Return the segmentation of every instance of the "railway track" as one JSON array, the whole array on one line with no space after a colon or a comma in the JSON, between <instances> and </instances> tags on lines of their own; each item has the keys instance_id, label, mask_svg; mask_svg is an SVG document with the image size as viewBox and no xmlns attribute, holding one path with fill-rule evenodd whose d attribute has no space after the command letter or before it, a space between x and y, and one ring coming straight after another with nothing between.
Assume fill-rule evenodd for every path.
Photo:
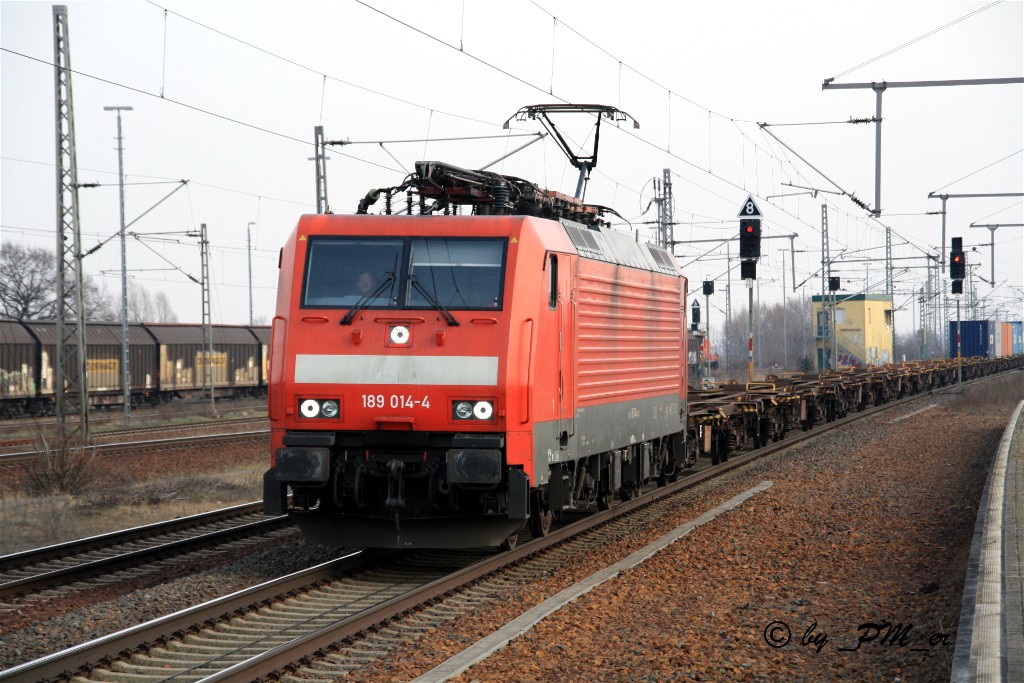
<instances>
[{"instance_id":1,"label":"railway track","mask_svg":"<svg viewBox=\"0 0 1024 683\"><path fill-rule=\"evenodd\" d=\"M16 677L40 681L66 672L80 672L76 680L165 680L178 677L216 681L248 681L298 667L303 678L330 680L392 650L395 646L519 588L524 588L574 562L574 558L633 532L639 524L654 523L672 507L674 494L801 442L895 408L915 408L929 393L872 408L730 458L725 464L693 473L674 483L647 491L641 496L566 524L543 538L532 539L505 553L471 553L463 551L363 552L280 579L0 673L0 680ZM104 668L85 672L102 659Z\"/></svg>"},{"instance_id":2,"label":"railway track","mask_svg":"<svg viewBox=\"0 0 1024 683\"><path fill-rule=\"evenodd\" d=\"M249 425L266 425L266 417L240 417L204 422L181 424L160 424L120 429L92 432L91 437L92 443L96 445L112 443L128 438L149 434L170 433L189 431L205 431ZM0 449L7 450L30 447L36 444L38 434L27 436L25 427L15 430L8 430L4 433L12 436L0 435ZM34 428L51 430L53 426L52 421L43 426Z\"/></svg>"},{"instance_id":3,"label":"railway track","mask_svg":"<svg viewBox=\"0 0 1024 683\"><path fill-rule=\"evenodd\" d=\"M257 424L267 425L267 417L263 417L247 417L224 419L215 421L173 425L167 424L92 433L91 436L94 442L109 443L117 438L139 434L144 434L203 429L216 429Z\"/></svg>"},{"instance_id":4,"label":"railway track","mask_svg":"<svg viewBox=\"0 0 1024 683\"><path fill-rule=\"evenodd\" d=\"M153 420L171 411L175 418L188 417L203 417L209 414L209 405L208 401L186 401L179 404L161 404L155 407L133 406L132 415L134 420ZM25 430L36 430L42 428L52 428L55 418L51 415L40 417L10 417L0 420L0 435ZM221 415L256 409L266 409L266 397L255 399L236 399L229 402L218 404L218 411ZM90 412L89 425L97 426L111 424L120 424L123 420L122 406L118 405L103 410L94 408Z\"/></svg>"},{"instance_id":5,"label":"railway track","mask_svg":"<svg viewBox=\"0 0 1024 683\"><path fill-rule=\"evenodd\" d=\"M287 517L263 517L261 501L242 505L7 555L0 557L0 613L19 608L17 603L3 604L14 599L50 599L63 593L95 586L98 581L110 582L114 573L144 564L258 536L290 531L294 528Z\"/></svg>"},{"instance_id":6,"label":"railway track","mask_svg":"<svg viewBox=\"0 0 1024 683\"><path fill-rule=\"evenodd\" d=\"M214 444L228 442L246 441L265 438L270 433L268 429L221 434L192 436L144 441L121 442L97 445L92 446L99 456L107 456L120 453L146 451L148 452ZM0 454L0 467L24 464L43 457L46 453L35 451L26 451Z\"/></svg>"}]
</instances>

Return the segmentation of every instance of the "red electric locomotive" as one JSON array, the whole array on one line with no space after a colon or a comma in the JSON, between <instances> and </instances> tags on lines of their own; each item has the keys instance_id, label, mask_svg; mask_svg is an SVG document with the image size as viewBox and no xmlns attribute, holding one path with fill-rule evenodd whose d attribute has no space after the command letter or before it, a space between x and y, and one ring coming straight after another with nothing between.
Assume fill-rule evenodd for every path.
<instances>
[{"instance_id":1,"label":"red electric locomotive","mask_svg":"<svg viewBox=\"0 0 1024 683\"><path fill-rule=\"evenodd\" d=\"M668 251L602 225L601 210L508 176L422 162L404 186L371 192L360 211L383 193L387 215L305 215L283 248L270 358L269 411L272 428L272 465L264 480L266 511L271 514L289 513L311 541L340 546L385 547L470 547L508 544L528 522L534 535L544 535L558 511L590 504L605 508L613 495L630 498L646 480L674 478L685 459L687 365L684 350L686 281ZM421 215L394 216L390 209L395 194L417 191ZM471 205L473 215L429 215L458 204Z\"/></svg>"}]
</instances>

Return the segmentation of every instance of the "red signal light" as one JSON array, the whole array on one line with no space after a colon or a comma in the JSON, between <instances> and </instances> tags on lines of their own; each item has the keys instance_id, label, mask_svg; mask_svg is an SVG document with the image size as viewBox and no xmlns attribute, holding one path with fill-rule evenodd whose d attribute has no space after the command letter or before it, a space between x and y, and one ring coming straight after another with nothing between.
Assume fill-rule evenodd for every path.
<instances>
[{"instance_id":1,"label":"red signal light","mask_svg":"<svg viewBox=\"0 0 1024 683\"><path fill-rule=\"evenodd\" d=\"M962 259L963 258L959 255L955 255L953 258L953 262L955 263L959 263Z\"/></svg>"},{"instance_id":2,"label":"red signal light","mask_svg":"<svg viewBox=\"0 0 1024 683\"><path fill-rule=\"evenodd\" d=\"M741 259L755 259L760 257L760 249L761 223L760 219L740 219L740 226L739 239L740 255Z\"/></svg>"}]
</instances>

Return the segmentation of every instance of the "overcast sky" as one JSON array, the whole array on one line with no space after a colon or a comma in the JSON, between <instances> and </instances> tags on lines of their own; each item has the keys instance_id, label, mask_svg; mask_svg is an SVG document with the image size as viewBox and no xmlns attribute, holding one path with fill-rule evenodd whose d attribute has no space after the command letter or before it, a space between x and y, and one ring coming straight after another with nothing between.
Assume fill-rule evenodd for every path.
<instances>
[{"instance_id":1,"label":"overcast sky","mask_svg":"<svg viewBox=\"0 0 1024 683\"><path fill-rule=\"evenodd\" d=\"M166 262L199 277L199 251L194 239L178 235L207 223L212 244L213 322L248 323L247 225L252 221L255 316L273 317L278 250L302 213L315 212L313 128L323 124L327 139L371 142L431 138L432 142L351 145L328 150L328 195L334 213L351 213L369 188L398 185L417 159L442 160L469 168L484 166L527 140L503 137L502 124L523 105L551 102L608 103L632 115L641 128L603 126L598 164L587 191L587 201L612 206L630 222L615 226L653 238L652 178L673 172L677 241L735 237L738 208L750 193L763 211L766 237L795 235L796 279L808 295L820 291L821 203L827 201L832 255L845 252L834 267L848 293L884 291L884 226L892 228L898 329L908 331L918 310L912 294L925 282L923 254L940 251L941 202L927 195L1024 192L1024 85L887 89L883 96L881 216L877 221L844 196L804 192L785 183L835 192L837 186L874 206L875 125L844 122L875 115L875 96L871 89L822 91L822 84L1020 77L1024 74L1024 5L1020 2L719 2L469 1L210 2L70 2L68 11L79 181L104 183L79 193L83 243L89 247L118 231L116 116L104 106L132 106L123 116L127 220L132 221L187 179L189 183L129 228L145 239L128 241L128 275L151 292L166 291L183 323L201 320L200 288ZM0 240L50 248L55 244L53 5L42 2L0 2L0 190ZM970 224L1005 224L995 231L995 286L975 281L989 308L1019 321L1024 315L1024 247L1021 197L948 200L948 235L963 237L979 275L991 280L990 231ZM492 168L572 195L577 174L552 142L543 140ZM709 277L723 293L727 269L725 248L702 242L676 246L694 291ZM766 240L758 272L762 302L781 300L783 248L788 286L793 290L788 238ZM86 259L85 271L120 296L120 251L115 240ZM732 272L734 311L747 299L736 269ZM573 141L585 143L588 126L565 122ZM537 122L513 123L511 133L540 131ZM465 142L438 142L438 138L496 136ZM757 126L766 121L789 150Z\"/></svg>"}]
</instances>

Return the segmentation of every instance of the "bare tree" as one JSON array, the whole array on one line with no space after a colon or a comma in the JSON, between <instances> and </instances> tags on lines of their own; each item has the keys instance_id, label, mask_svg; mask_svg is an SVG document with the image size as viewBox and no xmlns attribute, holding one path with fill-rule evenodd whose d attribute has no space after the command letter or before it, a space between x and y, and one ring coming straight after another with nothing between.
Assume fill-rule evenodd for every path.
<instances>
[{"instance_id":1,"label":"bare tree","mask_svg":"<svg viewBox=\"0 0 1024 683\"><path fill-rule=\"evenodd\" d=\"M120 314L115 309L114 300L104 286L97 285L93 279L87 277L84 281L83 299L85 308L85 318L90 321L113 322L120 320Z\"/></svg>"},{"instance_id":2,"label":"bare tree","mask_svg":"<svg viewBox=\"0 0 1024 683\"><path fill-rule=\"evenodd\" d=\"M172 323L179 322L168 297L164 292L157 292L153 299L153 304L155 315L153 322Z\"/></svg>"},{"instance_id":3,"label":"bare tree","mask_svg":"<svg viewBox=\"0 0 1024 683\"><path fill-rule=\"evenodd\" d=\"M25 320L54 318L56 310L56 260L54 252L39 248L26 247L8 242L0 246L0 307L0 311L6 317Z\"/></svg>"},{"instance_id":4,"label":"bare tree","mask_svg":"<svg viewBox=\"0 0 1024 683\"><path fill-rule=\"evenodd\" d=\"M132 322L177 322L177 317L166 294L162 292L152 294L143 286L134 282L130 282L128 290L128 319Z\"/></svg>"},{"instance_id":5,"label":"bare tree","mask_svg":"<svg viewBox=\"0 0 1024 683\"><path fill-rule=\"evenodd\" d=\"M781 303L763 304L759 307L755 306L755 322L757 338L755 345L755 369L766 373L786 371L809 370L813 361L814 331L811 327L811 301L806 297L789 296L784 307ZM745 302L740 302L733 312L731 323L727 326L723 323L713 325L712 336L713 351L721 357L725 350L729 364L719 373L724 377L745 378L747 373L748 353L748 314Z\"/></svg>"},{"instance_id":6,"label":"bare tree","mask_svg":"<svg viewBox=\"0 0 1024 683\"><path fill-rule=\"evenodd\" d=\"M152 322L154 317L154 307L151 295L143 286L133 282L128 282L128 289L127 314L129 322Z\"/></svg>"},{"instance_id":7,"label":"bare tree","mask_svg":"<svg viewBox=\"0 0 1024 683\"><path fill-rule=\"evenodd\" d=\"M56 298L57 288L57 276L56 257L52 251L42 248L28 247L8 242L0 246L0 314L6 317L25 320L35 320L54 319L57 314ZM85 277L83 281L83 297L86 320L108 321L117 319L110 296L104 288L96 284L92 278Z\"/></svg>"}]
</instances>

